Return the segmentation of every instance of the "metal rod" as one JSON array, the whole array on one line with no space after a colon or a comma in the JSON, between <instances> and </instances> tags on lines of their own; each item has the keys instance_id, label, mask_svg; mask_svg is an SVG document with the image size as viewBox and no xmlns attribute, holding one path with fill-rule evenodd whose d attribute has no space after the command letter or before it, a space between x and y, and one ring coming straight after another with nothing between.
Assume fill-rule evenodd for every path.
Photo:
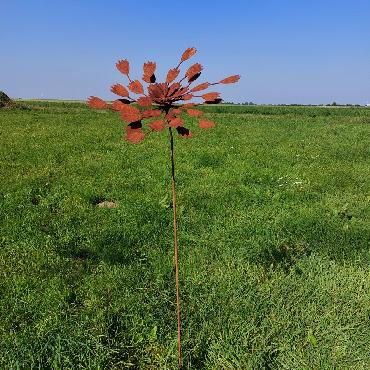
<instances>
[{"instance_id":1,"label":"metal rod","mask_svg":"<svg viewBox=\"0 0 370 370\"><path fill-rule=\"evenodd\" d=\"M173 225L174 247L175 268L176 284L176 292L177 314L177 322L178 330L177 334L178 342L178 362L179 370L182 366L181 340L181 329L180 306L180 298L179 275L179 265L178 258L179 254L177 238L176 208L176 200L175 177L174 149L173 135L171 127L169 127L170 138L171 156L172 180L172 194L173 216Z\"/></svg>"}]
</instances>

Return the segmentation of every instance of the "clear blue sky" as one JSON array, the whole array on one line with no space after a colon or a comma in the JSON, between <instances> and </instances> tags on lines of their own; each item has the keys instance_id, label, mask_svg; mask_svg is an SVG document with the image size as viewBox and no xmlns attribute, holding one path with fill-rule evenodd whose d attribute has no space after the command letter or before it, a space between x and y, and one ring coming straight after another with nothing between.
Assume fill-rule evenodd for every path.
<instances>
[{"instance_id":1,"label":"clear blue sky","mask_svg":"<svg viewBox=\"0 0 370 370\"><path fill-rule=\"evenodd\" d=\"M185 47L195 46L199 52L192 60L204 64L204 80L216 81L230 74L242 74L239 84L222 86L220 90L225 101L253 101L257 103L328 103L334 101L341 103L370 103L370 0L269 0L189 1L149 0L131 1L43 0L0 0L0 88L13 97L83 99L92 94L108 99L113 97L108 87L123 80L115 67L116 60L127 58L132 63L134 76L141 77L142 63L150 59L158 63L158 77L163 78L167 70L175 65Z\"/></svg>"}]
</instances>

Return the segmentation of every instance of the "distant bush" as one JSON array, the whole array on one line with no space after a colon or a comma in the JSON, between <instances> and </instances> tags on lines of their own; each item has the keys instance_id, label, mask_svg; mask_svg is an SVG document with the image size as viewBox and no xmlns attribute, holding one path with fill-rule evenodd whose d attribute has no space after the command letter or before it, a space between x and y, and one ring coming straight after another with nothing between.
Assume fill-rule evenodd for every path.
<instances>
[{"instance_id":1,"label":"distant bush","mask_svg":"<svg viewBox=\"0 0 370 370\"><path fill-rule=\"evenodd\" d=\"M9 96L2 91L0 91L0 108L15 108L24 109L28 109L30 108L22 104L20 104L11 99Z\"/></svg>"},{"instance_id":2,"label":"distant bush","mask_svg":"<svg viewBox=\"0 0 370 370\"><path fill-rule=\"evenodd\" d=\"M4 92L0 91L0 108L13 105L14 104L13 100L8 97Z\"/></svg>"}]
</instances>

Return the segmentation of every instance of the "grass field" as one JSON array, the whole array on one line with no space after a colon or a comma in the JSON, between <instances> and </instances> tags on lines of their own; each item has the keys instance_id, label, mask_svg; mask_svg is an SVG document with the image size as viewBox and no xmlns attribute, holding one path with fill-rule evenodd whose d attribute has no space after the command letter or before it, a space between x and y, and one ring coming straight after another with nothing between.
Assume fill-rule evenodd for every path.
<instances>
[{"instance_id":1,"label":"grass field","mask_svg":"<svg viewBox=\"0 0 370 370\"><path fill-rule=\"evenodd\" d=\"M193 139L176 138L175 144L178 188L178 216L181 271L184 369L370 369L370 109L360 108L246 107L206 107L217 127L207 132L194 128ZM114 113L91 111L81 103L27 102L31 110L0 110L1 164L0 212L1 222L0 257L0 369L176 369L176 317L172 239L169 147L166 133L151 133L142 144L133 145L121 140L123 124ZM102 200L114 200L119 207L113 209L99 208L95 205Z\"/></svg>"}]
</instances>

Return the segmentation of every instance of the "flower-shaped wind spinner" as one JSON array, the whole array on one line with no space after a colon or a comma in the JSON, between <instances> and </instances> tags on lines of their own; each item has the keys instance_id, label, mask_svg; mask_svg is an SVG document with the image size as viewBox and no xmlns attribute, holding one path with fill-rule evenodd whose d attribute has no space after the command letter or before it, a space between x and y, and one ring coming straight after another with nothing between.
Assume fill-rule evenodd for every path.
<instances>
[{"instance_id":1,"label":"flower-shaped wind spinner","mask_svg":"<svg viewBox=\"0 0 370 370\"><path fill-rule=\"evenodd\" d=\"M203 92L214 85L235 83L240 79L239 75L230 76L214 83L204 82L192 87L192 83L200 77L203 68L200 63L195 63L187 69L184 76L177 81L180 71L180 65L196 53L196 48L187 48L182 55L180 61L176 67L168 71L165 82L157 84L155 75L156 67L156 62L144 62L142 80L148 84L145 92L143 85L139 80L132 80L130 76L130 68L128 60L121 60L116 63L117 69L128 78L129 83L127 88L121 84L116 84L111 87L111 91L121 97L110 104L97 97L91 96L88 101L89 107L97 109L111 109L118 112L123 120L127 122L125 139L133 143L137 143L143 140L145 136L144 127L148 126L150 131L163 131L167 126L170 136L171 161L172 169L172 195L174 250L175 263L178 342L178 361L179 369L182 365L180 317L180 297L178 251L176 217L176 200L173 134L172 129L176 129L177 133L183 137L192 137L191 131L184 126L183 114L198 118L200 128L207 129L214 126L214 122L204 118L204 112L195 108L203 104L216 104L222 101L218 92ZM137 98L132 97L130 93L137 94ZM199 102L191 102L195 97Z\"/></svg>"},{"instance_id":2,"label":"flower-shaped wind spinner","mask_svg":"<svg viewBox=\"0 0 370 370\"><path fill-rule=\"evenodd\" d=\"M91 96L88 101L89 107L97 109L111 109L120 113L121 118L128 123L126 130L126 139L134 144L143 140L145 136L144 127L148 125L150 131L162 131L165 127L174 128L182 137L192 137L192 132L184 126L183 113L199 119L199 128L206 129L214 127L214 122L203 118L204 112L193 108L205 104L216 104L222 101L218 92L205 92L203 91L217 84L228 84L237 82L241 76L237 75L230 76L214 83L204 82L193 87L192 83L200 77L203 68L201 64L196 63L189 67L182 78L176 81L180 73L180 65L196 53L196 48L188 48L184 52L177 66L168 71L165 82L157 83L155 74L156 68L156 62L144 62L142 80L148 84L146 93L141 82L130 78L130 66L128 60L121 60L116 63L117 69L128 78L129 83L127 87L117 83L111 87L111 91L121 97L110 104L97 97ZM195 98L200 98L201 102L190 102ZM132 97L130 92L140 96L136 98Z\"/></svg>"}]
</instances>

